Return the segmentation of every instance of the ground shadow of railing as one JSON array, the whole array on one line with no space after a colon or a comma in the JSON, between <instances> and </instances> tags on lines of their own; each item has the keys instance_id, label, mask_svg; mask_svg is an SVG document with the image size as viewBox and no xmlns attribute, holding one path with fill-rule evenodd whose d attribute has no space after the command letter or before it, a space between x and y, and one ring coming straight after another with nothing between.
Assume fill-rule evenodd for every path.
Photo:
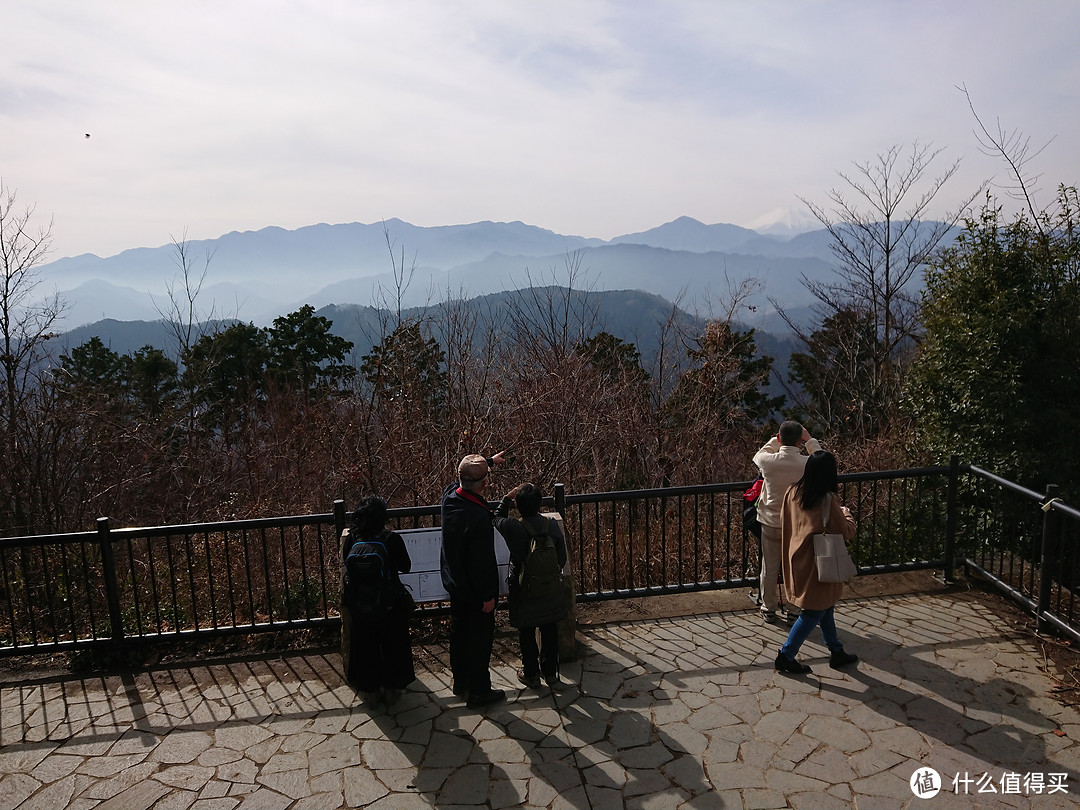
<instances>
[{"instance_id":1,"label":"ground shadow of railing","mask_svg":"<svg viewBox=\"0 0 1080 810\"><path fill-rule=\"evenodd\" d=\"M340 576L338 539L347 519L345 505L339 500L331 513L175 526L112 529L106 517L90 532L0 539L0 656L103 649L118 651L148 642L209 641L226 635L336 628ZM1043 496L954 458L949 466L841 475L841 497L855 515L858 530L851 551L862 574L939 569L947 582L960 564L984 577L1034 613L1042 630L1054 630L1080 641L1080 607L1074 593L1080 574L1080 513L1060 501L1053 486ZM754 586L761 550L742 525L742 494L750 482L616 492L571 494L558 484L546 505L562 514L572 552L571 565L578 600L587 601ZM401 529L439 526L438 505L390 510L392 524ZM418 621L444 612L444 605L431 603L417 613Z\"/></svg>"}]
</instances>

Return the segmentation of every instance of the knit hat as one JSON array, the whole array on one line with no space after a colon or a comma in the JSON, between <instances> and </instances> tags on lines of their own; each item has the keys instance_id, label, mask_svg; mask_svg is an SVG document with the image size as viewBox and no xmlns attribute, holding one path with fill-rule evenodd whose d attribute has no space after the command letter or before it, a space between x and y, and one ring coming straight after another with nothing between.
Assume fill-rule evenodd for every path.
<instances>
[{"instance_id":1,"label":"knit hat","mask_svg":"<svg viewBox=\"0 0 1080 810\"><path fill-rule=\"evenodd\" d=\"M459 478L471 481L479 481L485 478L489 469L489 465L486 457L478 454L471 454L464 457L458 465L458 472Z\"/></svg>"}]
</instances>

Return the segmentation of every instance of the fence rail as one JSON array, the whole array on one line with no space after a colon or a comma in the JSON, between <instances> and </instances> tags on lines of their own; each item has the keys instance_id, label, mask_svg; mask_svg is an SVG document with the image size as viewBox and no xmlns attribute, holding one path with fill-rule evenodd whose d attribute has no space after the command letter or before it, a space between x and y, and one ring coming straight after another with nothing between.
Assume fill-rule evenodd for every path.
<instances>
[{"instance_id":1,"label":"fence rail","mask_svg":"<svg viewBox=\"0 0 1080 810\"><path fill-rule=\"evenodd\" d=\"M104 648L114 649L143 642L330 627L338 623L339 537L347 517L341 501L332 513L175 526L113 529L104 517L92 532L0 539L0 656ZM984 576L1034 613L1041 629L1054 629L1080 640L1080 606L1073 591L1080 577L1080 513L1056 499L1053 487L1043 496L954 459L950 466L841 475L841 498L851 509L858 526L851 553L862 574L939 568L948 579L959 564ZM546 503L564 516L579 601L754 586L760 557L759 543L742 528L742 494L750 481L620 492L567 494L560 485ZM391 524L399 529L439 526L438 505L390 510Z\"/></svg>"}]
</instances>

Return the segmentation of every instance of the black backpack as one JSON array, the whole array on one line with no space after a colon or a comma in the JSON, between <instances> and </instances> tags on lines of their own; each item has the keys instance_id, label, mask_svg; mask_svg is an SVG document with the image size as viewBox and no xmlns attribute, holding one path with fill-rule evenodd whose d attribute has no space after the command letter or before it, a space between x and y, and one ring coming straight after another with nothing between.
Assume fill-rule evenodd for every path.
<instances>
[{"instance_id":1,"label":"black backpack","mask_svg":"<svg viewBox=\"0 0 1080 810\"><path fill-rule=\"evenodd\" d=\"M345 600L354 615L363 617L380 615L393 607L392 588L395 573L390 567L385 540L387 534L385 530L376 537L361 539L354 543L345 559L343 579L343 591Z\"/></svg>"},{"instance_id":2,"label":"black backpack","mask_svg":"<svg viewBox=\"0 0 1080 810\"><path fill-rule=\"evenodd\" d=\"M524 599L544 599L563 592L562 573L555 541L550 532L550 518L545 520L543 531L536 529L526 520L521 522L530 536L529 550L518 573L518 591Z\"/></svg>"}]
</instances>

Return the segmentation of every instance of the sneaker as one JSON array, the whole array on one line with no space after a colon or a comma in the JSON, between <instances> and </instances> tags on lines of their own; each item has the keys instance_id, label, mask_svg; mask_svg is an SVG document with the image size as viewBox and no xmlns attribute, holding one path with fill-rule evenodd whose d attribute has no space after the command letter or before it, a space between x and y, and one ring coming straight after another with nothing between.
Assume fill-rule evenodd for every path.
<instances>
[{"instance_id":1,"label":"sneaker","mask_svg":"<svg viewBox=\"0 0 1080 810\"><path fill-rule=\"evenodd\" d=\"M775 612L771 611L762 610L759 611L764 622L768 624L776 624L778 620Z\"/></svg>"},{"instance_id":2,"label":"sneaker","mask_svg":"<svg viewBox=\"0 0 1080 810\"><path fill-rule=\"evenodd\" d=\"M832 651L830 657L830 667L835 669L850 665L858 661L858 655L846 652L842 649Z\"/></svg>"},{"instance_id":3,"label":"sneaker","mask_svg":"<svg viewBox=\"0 0 1080 810\"><path fill-rule=\"evenodd\" d=\"M782 609L781 614L787 623L793 623L798 620L801 613L800 610Z\"/></svg>"},{"instance_id":4,"label":"sneaker","mask_svg":"<svg viewBox=\"0 0 1080 810\"><path fill-rule=\"evenodd\" d=\"M793 674L806 674L812 671L810 667L788 657L781 652L779 652L775 660L774 665L776 670L784 673Z\"/></svg>"},{"instance_id":5,"label":"sneaker","mask_svg":"<svg viewBox=\"0 0 1080 810\"><path fill-rule=\"evenodd\" d=\"M539 675L526 675L524 670L517 670L517 678L519 682L527 687L534 689L540 688L541 684L541 680Z\"/></svg>"},{"instance_id":6,"label":"sneaker","mask_svg":"<svg viewBox=\"0 0 1080 810\"><path fill-rule=\"evenodd\" d=\"M557 673L556 675L544 678L545 682L550 689L555 692L562 692L569 684L561 679Z\"/></svg>"},{"instance_id":7,"label":"sneaker","mask_svg":"<svg viewBox=\"0 0 1080 810\"><path fill-rule=\"evenodd\" d=\"M496 689L490 689L485 693L472 695L468 698L467 705L471 708L481 708L501 702L505 699L505 691Z\"/></svg>"}]
</instances>

